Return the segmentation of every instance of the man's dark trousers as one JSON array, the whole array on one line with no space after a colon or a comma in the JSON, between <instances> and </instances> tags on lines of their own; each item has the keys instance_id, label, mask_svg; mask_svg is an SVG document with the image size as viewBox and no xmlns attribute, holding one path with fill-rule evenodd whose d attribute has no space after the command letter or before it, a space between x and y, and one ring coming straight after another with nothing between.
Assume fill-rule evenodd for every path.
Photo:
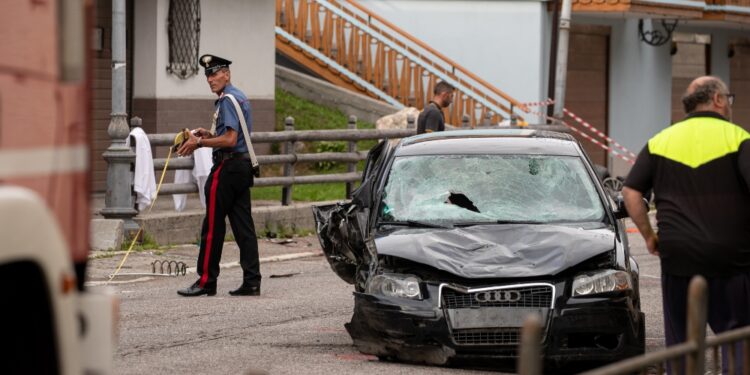
<instances>
[{"instance_id":1,"label":"man's dark trousers","mask_svg":"<svg viewBox=\"0 0 750 375\"><path fill-rule=\"evenodd\" d=\"M707 322L715 334L749 325L750 321L750 273L742 273L731 276L706 278L708 286L708 303ZM669 346L681 343L686 341L687 309L688 289L691 277L662 274L662 285L664 320L666 345ZM742 346L738 343L736 347L736 373L742 373ZM725 345L722 349L722 363L723 373L728 373L728 349ZM670 369L669 373L678 373Z\"/></svg>"},{"instance_id":2,"label":"man's dark trousers","mask_svg":"<svg viewBox=\"0 0 750 375\"><path fill-rule=\"evenodd\" d=\"M243 272L243 285L260 285L261 280L257 239L251 212L251 208L249 188L253 185L253 177L251 164L249 159L241 158L232 158L224 160L215 160L205 185L206 205L206 215L202 225L200 249L197 266L197 272L199 276L199 286L203 288L215 288L220 269L220 262L226 229L225 219L228 215L233 234L240 250L240 262Z\"/></svg>"}]
</instances>

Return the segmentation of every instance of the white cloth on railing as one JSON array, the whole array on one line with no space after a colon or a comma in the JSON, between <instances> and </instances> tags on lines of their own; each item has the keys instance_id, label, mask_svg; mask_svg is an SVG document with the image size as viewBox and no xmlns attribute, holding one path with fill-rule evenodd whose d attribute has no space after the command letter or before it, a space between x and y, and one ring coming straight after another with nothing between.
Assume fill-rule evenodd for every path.
<instances>
[{"instance_id":1,"label":"white cloth on railing","mask_svg":"<svg viewBox=\"0 0 750 375\"><path fill-rule=\"evenodd\" d=\"M193 183L197 184L199 197L201 204L205 209L206 205L204 191L204 187L212 166L212 148L208 147L203 147L195 150L193 154L194 164L194 168L191 170L180 169L175 171L174 183ZM180 212L184 210L186 206L187 198L186 194L175 194L173 197L176 211Z\"/></svg>"},{"instance_id":2,"label":"white cloth on railing","mask_svg":"<svg viewBox=\"0 0 750 375\"><path fill-rule=\"evenodd\" d=\"M135 155L134 188L136 195L136 202L140 212L150 205L156 193L156 186L152 153L150 143L146 134L141 127L136 127L131 130L130 135L135 138ZM130 136L126 140L126 145L130 148Z\"/></svg>"}]
</instances>

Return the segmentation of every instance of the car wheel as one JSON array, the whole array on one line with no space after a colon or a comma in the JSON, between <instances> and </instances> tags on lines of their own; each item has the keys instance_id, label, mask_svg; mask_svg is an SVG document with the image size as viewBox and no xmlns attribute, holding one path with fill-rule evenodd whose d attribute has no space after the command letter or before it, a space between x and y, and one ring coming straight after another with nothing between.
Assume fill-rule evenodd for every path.
<instances>
[{"instance_id":1,"label":"car wheel","mask_svg":"<svg viewBox=\"0 0 750 375\"><path fill-rule=\"evenodd\" d=\"M608 194L614 199L619 195L623 187L623 182L620 178L614 177L606 177L602 182L603 186Z\"/></svg>"}]
</instances>

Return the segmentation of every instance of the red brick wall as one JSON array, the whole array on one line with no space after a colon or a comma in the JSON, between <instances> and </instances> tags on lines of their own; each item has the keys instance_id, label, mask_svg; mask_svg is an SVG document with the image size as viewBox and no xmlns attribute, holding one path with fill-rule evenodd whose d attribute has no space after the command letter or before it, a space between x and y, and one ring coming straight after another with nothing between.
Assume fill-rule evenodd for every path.
<instances>
[{"instance_id":1,"label":"red brick wall","mask_svg":"<svg viewBox=\"0 0 750 375\"><path fill-rule=\"evenodd\" d=\"M730 62L730 91L736 94L736 98L733 107L733 122L750 131L750 41L746 41L742 44L737 43L734 47L735 53Z\"/></svg>"},{"instance_id":2,"label":"red brick wall","mask_svg":"<svg viewBox=\"0 0 750 375\"><path fill-rule=\"evenodd\" d=\"M565 107L604 133L608 135L608 72L609 40L610 28L605 26L583 25L573 25L570 35L570 49L568 65L565 101ZM608 158L605 150L576 133L572 133L579 141L593 162L603 166L607 166ZM601 142L600 138L584 129L568 118L566 121Z\"/></svg>"},{"instance_id":3,"label":"red brick wall","mask_svg":"<svg viewBox=\"0 0 750 375\"><path fill-rule=\"evenodd\" d=\"M685 116L684 107L682 103L682 98L689 84L696 78L707 74L706 44L680 42L676 43L677 49L676 54L672 56L672 114L671 119L672 123L681 121Z\"/></svg>"}]
</instances>

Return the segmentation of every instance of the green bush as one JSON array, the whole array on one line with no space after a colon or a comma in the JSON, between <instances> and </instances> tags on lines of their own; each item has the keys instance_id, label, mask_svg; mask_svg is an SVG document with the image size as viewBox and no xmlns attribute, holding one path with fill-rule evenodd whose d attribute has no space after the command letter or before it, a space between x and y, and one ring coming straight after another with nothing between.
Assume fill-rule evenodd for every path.
<instances>
[{"instance_id":1,"label":"green bush","mask_svg":"<svg viewBox=\"0 0 750 375\"><path fill-rule=\"evenodd\" d=\"M347 151L348 147L346 142L340 141L321 141L316 143L315 148L315 153L330 152L343 152ZM315 163L315 166L318 171L330 171L336 168L339 164L338 162L330 161L323 161Z\"/></svg>"}]
</instances>

